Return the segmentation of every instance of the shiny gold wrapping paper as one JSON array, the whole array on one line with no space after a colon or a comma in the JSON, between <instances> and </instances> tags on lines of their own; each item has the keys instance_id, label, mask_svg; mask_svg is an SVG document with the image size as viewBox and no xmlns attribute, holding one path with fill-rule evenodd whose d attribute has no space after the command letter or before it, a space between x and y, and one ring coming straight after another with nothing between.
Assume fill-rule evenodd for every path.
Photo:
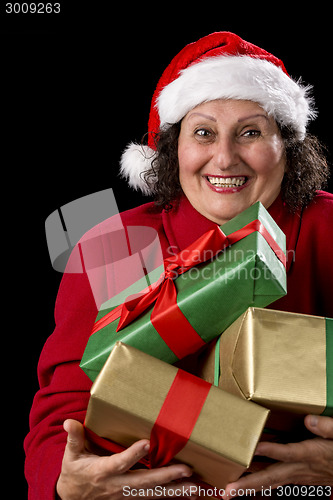
<instances>
[{"instance_id":1,"label":"shiny gold wrapping paper","mask_svg":"<svg viewBox=\"0 0 333 500\"><path fill-rule=\"evenodd\" d=\"M129 446L137 440L150 437L151 430L177 371L176 367L170 365L127 345L117 342L101 372L93 384L85 422L85 426L100 436L125 446ZM175 456L176 460L191 466L202 481L218 488L224 488L228 482L235 480L249 467L257 444L265 424L269 411L255 404L243 400L212 386L187 445Z\"/></svg>"},{"instance_id":2,"label":"shiny gold wrapping paper","mask_svg":"<svg viewBox=\"0 0 333 500\"><path fill-rule=\"evenodd\" d=\"M256 402L272 410L266 426L278 430L292 430L294 426L298 426L304 415L311 413L320 414L324 411L326 404L326 349L325 318L258 308L250 308L237 319L222 335L220 341L220 369L219 388L248 400ZM207 381L214 382L215 350L213 345L207 351L198 374Z\"/></svg>"}]
</instances>

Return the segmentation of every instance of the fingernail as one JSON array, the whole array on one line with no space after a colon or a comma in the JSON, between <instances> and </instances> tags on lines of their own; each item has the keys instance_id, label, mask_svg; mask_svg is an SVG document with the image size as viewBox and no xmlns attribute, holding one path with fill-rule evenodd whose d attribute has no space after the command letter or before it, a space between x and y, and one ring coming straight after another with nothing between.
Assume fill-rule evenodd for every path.
<instances>
[{"instance_id":1,"label":"fingernail","mask_svg":"<svg viewBox=\"0 0 333 500\"><path fill-rule=\"evenodd\" d=\"M63 423L63 427L66 433L67 431L68 433L68 419L66 419Z\"/></svg>"},{"instance_id":2,"label":"fingernail","mask_svg":"<svg viewBox=\"0 0 333 500\"><path fill-rule=\"evenodd\" d=\"M262 446L261 448L260 443L255 450L254 454L255 456L259 456L262 455Z\"/></svg>"},{"instance_id":3,"label":"fingernail","mask_svg":"<svg viewBox=\"0 0 333 500\"><path fill-rule=\"evenodd\" d=\"M144 450L148 452L150 448L150 443L148 443L144 446Z\"/></svg>"},{"instance_id":4,"label":"fingernail","mask_svg":"<svg viewBox=\"0 0 333 500\"><path fill-rule=\"evenodd\" d=\"M192 476L192 471L185 471L180 475L183 477L188 477Z\"/></svg>"},{"instance_id":5,"label":"fingernail","mask_svg":"<svg viewBox=\"0 0 333 500\"><path fill-rule=\"evenodd\" d=\"M311 415L310 418L310 424L312 427L316 427L318 423L318 416L316 415Z\"/></svg>"}]
</instances>

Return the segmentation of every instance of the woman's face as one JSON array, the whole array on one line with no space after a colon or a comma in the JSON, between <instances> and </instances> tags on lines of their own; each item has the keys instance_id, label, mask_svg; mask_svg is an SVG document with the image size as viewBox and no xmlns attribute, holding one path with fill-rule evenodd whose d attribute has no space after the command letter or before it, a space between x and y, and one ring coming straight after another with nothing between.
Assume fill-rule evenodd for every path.
<instances>
[{"instance_id":1,"label":"woman's face","mask_svg":"<svg viewBox=\"0 0 333 500\"><path fill-rule=\"evenodd\" d=\"M215 100L200 105L190 111L182 120L178 145L179 173L180 183L185 194L194 208L207 218L219 224L226 222L259 200L267 209L279 194L285 169L284 145L276 122L257 104L251 101L237 100Z\"/></svg>"}]
</instances>

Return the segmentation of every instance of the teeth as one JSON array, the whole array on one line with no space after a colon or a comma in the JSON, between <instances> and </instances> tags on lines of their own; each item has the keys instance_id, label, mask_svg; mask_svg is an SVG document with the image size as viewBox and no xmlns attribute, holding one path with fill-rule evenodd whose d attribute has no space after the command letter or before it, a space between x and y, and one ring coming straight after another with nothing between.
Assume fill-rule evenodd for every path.
<instances>
[{"instance_id":1,"label":"teeth","mask_svg":"<svg viewBox=\"0 0 333 500\"><path fill-rule=\"evenodd\" d=\"M234 187L243 185L246 181L246 177L235 177L229 178L213 177L209 176L207 177L210 183L217 186L230 187Z\"/></svg>"}]
</instances>

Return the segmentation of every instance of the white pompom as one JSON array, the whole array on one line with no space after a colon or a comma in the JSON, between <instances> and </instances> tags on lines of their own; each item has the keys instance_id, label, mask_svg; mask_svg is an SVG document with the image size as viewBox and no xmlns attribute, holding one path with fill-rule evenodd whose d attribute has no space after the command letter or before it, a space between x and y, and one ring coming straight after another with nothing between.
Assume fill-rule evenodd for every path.
<instances>
[{"instance_id":1,"label":"white pompom","mask_svg":"<svg viewBox=\"0 0 333 500\"><path fill-rule=\"evenodd\" d=\"M141 190L144 195L152 195L153 190L145 181L142 174L151 168L151 164L156 154L156 152L148 146L134 143L130 143L125 150L122 155L120 163L120 173L128 182L129 186L137 190Z\"/></svg>"}]
</instances>

